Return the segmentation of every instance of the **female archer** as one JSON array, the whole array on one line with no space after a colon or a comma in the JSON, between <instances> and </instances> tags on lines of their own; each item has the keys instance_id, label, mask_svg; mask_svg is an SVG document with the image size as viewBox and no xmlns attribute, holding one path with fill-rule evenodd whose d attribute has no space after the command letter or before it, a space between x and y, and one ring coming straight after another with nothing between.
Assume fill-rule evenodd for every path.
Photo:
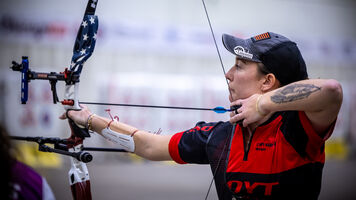
<instances>
[{"instance_id":1,"label":"female archer","mask_svg":"<svg viewBox=\"0 0 356 200\"><path fill-rule=\"evenodd\" d=\"M66 114L78 124L82 125L116 143L121 147L142 157L153 161L172 160L181 164L189 163L204 164L210 164L214 177L219 199L317 199L320 192L322 172L325 160L325 153L324 148L325 142L332 134L343 97L341 85L336 80L314 79L308 79L307 69L303 58L296 44L280 34L269 32L246 39L242 39L224 33L222 38L225 48L235 56L235 64L226 74L229 84L231 106L240 106L235 112L231 112L229 122L198 122L194 128L171 135L156 135L121 122L113 122L109 119L93 114L86 106L80 111L70 111ZM64 119L68 116L64 113L60 118Z\"/></svg>"}]
</instances>

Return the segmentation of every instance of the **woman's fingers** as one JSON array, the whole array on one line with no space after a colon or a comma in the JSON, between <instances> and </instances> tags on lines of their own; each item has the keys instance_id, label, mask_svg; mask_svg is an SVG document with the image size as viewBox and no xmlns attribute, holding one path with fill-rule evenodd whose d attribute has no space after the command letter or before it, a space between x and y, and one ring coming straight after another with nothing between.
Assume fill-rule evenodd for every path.
<instances>
[{"instance_id":1,"label":"woman's fingers","mask_svg":"<svg viewBox=\"0 0 356 200\"><path fill-rule=\"evenodd\" d=\"M229 122L230 120L230 124L231 122L233 124L238 122L239 121L243 119L243 117L242 113L238 113L240 114L236 114L230 118Z\"/></svg>"},{"instance_id":2,"label":"woman's fingers","mask_svg":"<svg viewBox=\"0 0 356 200\"><path fill-rule=\"evenodd\" d=\"M70 110L66 112L59 116L59 119L65 120L64 119L70 118L76 122L77 124L81 124L85 123L88 117L91 113L89 109L85 105L81 105L79 106L83 109L79 110Z\"/></svg>"},{"instance_id":3,"label":"woman's fingers","mask_svg":"<svg viewBox=\"0 0 356 200\"><path fill-rule=\"evenodd\" d=\"M64 113L58 117L60 118L58 119L63 119L61 120L67 119L66 112Z\"/></svg>"},{"instance_id":4,"label":"woman's fingers","mask_svg":"<svg viewBox=\"0 0 356 200\"><path fill-rule=\"evenodd\" d=\"M235 101L231 103L231 106L239 106L237 110L236 108L236 113L235 111L230 113L230 122L232 123L236 123L240 121L242 121L244 127L248 126L248 125L257 121L261 119L261 117L256 110L256 99L258 98L259 94L255 94L245 99L240 99Z\"/></svg>"},{"instance_id":5,"label":"woman's fingers","mask_svg":"<svg viewBox=\"0 0 356 200\"><path fill-rule=\"evenodd\" d=\"M237 100L235 101L230 104L230 108L233 109L235 108L236 109L231 112L230 113L230 117L234 117L233 116L238 114L242 111L238 109L241 109L242 104L242 100Z\"/></svg>"}]
</instances>

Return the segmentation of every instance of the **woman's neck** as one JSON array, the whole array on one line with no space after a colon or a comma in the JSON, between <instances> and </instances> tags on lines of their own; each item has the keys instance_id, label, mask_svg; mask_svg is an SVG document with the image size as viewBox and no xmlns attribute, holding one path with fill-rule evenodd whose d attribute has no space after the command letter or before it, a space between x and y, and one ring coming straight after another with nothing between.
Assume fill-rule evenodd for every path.
<instances>
[{"instance_id":1,"label":"woman's neck","mask_svg":"<svg viewBox=\"0 0 356 200\"><path fill-rule=\"evenodd\" d=\"M248 128L252 131L253 131L260 125L267 121L274 113L271 113L265 116L260 120L249 125L248 125L247 129Z\"/></svg>"}]
</instances>

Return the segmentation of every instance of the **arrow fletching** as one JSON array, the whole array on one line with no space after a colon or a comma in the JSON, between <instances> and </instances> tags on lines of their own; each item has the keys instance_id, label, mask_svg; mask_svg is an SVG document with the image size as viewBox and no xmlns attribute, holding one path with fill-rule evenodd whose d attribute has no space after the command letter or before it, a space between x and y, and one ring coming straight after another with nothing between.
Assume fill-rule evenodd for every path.
<instances>
[{"instance_id":1,"label":"arrow fletching","mask_svg":"<svg viewBox=\"0 0 356 200\"><path fill-rule=\"evenodd\" d=\"M220 113L219 114L225 113L229 111L231 110L229 110L224 108L224 107L219 106L217 107L216 107L212 109L210 109L216 113Z\"/></svg>"}]
</instances>

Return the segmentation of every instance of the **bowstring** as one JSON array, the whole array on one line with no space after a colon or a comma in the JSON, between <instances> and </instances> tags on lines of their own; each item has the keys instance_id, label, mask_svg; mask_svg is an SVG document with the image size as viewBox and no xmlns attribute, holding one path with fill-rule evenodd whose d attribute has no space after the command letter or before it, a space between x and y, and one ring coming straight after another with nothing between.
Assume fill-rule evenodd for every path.
<instances>
[{"instance_id":1,"label":"bowstring","mask_svg":"<svg viewBox=\"0 0 356 200\"><path fill-rule=\"evenodd\" d=\"M225 79L227 84L228 90L231 96L231 91L229 85L228 79L226 77L226 73L222 59L219 48L218 47L215 36L211 23L211 21L207 10L206 5L204 0L202 0L202 2L207 19L208 23L213 39L214 43L218 56L221 66Z\"/></svg>"},{"instance_id":2,"label":"bowstring","mask_svg":"<svg viewBox=\"0 0 356 200\"><path fill-rule=\"evenodd\" d=\"M227 85L230 96L232 97L231 89L230 89L228 80L226 77L226 73L223 62L221 56L216 40L214 32L212 27L210 18L207 10L206 5L204 0L202 0L202 2L207 19L210 29L213 39L215 46L219 59L224 75ZM219 157L217 165L213 173L213 177L211 181L206 195L205 200L207 200L208 197L215 177L221 162L222 156L224 152L227 145L228 139L229 138L227 138L223 148L222 152ZM231 135L234 132L235 126L234 124Z\"/></svg>"}]
</instances>

